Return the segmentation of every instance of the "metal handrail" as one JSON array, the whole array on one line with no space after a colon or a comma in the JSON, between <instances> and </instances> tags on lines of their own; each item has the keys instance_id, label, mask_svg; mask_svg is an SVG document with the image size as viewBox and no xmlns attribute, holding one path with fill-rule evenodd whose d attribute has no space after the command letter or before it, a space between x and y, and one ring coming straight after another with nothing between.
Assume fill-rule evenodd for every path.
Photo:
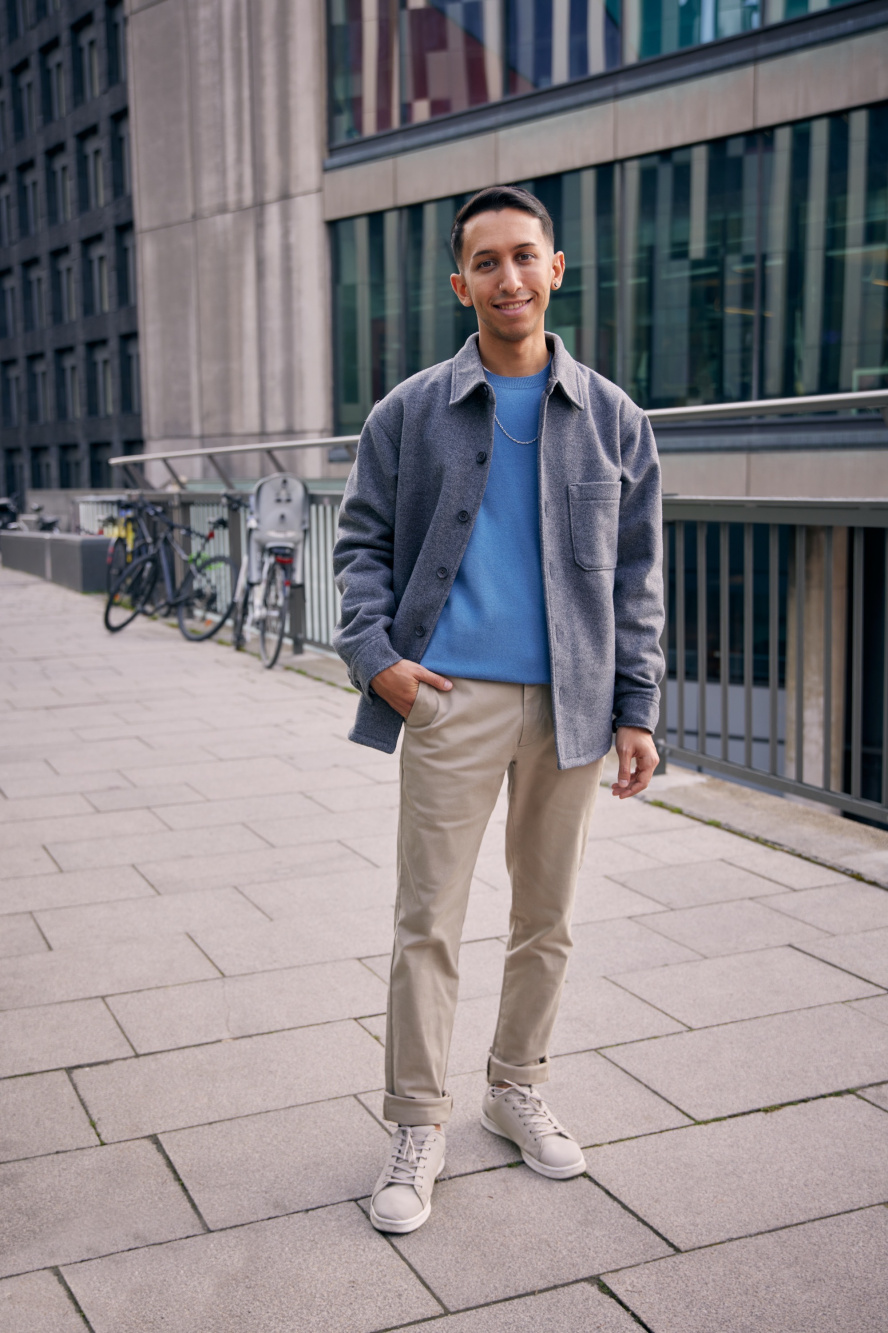
<instances>
[{"instance_id":1,"label":"metal handrail","mask_svg":"<svg viewBox=\"0 0 888 1333\"><path fill-rule=\"evenodd\" d=\"M653 425L683 421L712 420L865 409L879 410L888 426L888 389L756 400L649 410L647 415ZM361 436L355 434L296 440L259 442L208 449L198 448L132 455L111 459L110 465L128 471L133 465L142 466L148 462L163 462L178 489L184 489L188 482L173 469L170 459L205 458L229 489L234 483L219 462L219 458L252 453L264 453L277 471L284 470L276 452L310 448L343 446L353 451ZM135 485L141 484L131 470L128 474Z\"/></svg>"}]
</instances>

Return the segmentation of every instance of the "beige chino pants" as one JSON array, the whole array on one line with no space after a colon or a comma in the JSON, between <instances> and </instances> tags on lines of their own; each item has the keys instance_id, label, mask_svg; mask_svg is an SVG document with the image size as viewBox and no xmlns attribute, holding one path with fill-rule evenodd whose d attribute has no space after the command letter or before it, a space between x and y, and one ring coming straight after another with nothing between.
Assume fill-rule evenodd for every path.
<instances>
[{"instance_id":1,"label":"beige chino pants","mask_svg":"<svg viewBox=\"0 0 888 1333\"><path fill-rule=\"evenodd\" d=\"M509 805L506 832L506 863L512 886L511 918L499 1013L488 1063L488 1079L540 1084L548 1079L548 1047L561 996L571 944L570 916L603 761L562 772L557 769L550 687L456 679L448 693L422 683L405 727L401 757L401 794L395 934L387 1017L385 1118L406 1125L446 1122L452 1101L444 1086L458 989L458 956L470 885L482 838L507 773Z\"/></svg>"}]
</instances>

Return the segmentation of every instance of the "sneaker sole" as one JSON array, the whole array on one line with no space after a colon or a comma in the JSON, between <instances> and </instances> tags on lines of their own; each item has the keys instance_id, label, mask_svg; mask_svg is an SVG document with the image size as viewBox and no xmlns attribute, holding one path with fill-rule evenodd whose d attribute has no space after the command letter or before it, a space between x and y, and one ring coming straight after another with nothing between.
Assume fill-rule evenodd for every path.
<instances>
[{"instance_id":1,"label":"sneaker sole","mask_svg":"<svg viewBox=\"0 0 888 1333\"><path fill-rule=\"evenodd\" d=\"M376 1212L371 1201L370 1212L369 1216L373 1227L380 1232L396 1234L407 1234L417 1229L427 1221L431 1211L431 1198L422 1210L416 1217L401 1221L382 1218ZM436 1181L444 1169L445 1163L443 1159L436 1175Z\"/></svg>"},{"instance_id":2,"label":"sneaker sole","mask_svg":"<svg viewBox=\"0 0 888 1333\"><path fill-rule=\"evenodd\" d=\"M507 1134L501 1129L482 1111L481 1118L481 1125L490 1132L511 1142L518 1146L523 1160L532 1170L549 1179L570 1179L585 1173L587 1169L586 1161L565 1167L550 1167L532 1156L527 1150L522 1148Z\"/></svg>"}]
</instances>

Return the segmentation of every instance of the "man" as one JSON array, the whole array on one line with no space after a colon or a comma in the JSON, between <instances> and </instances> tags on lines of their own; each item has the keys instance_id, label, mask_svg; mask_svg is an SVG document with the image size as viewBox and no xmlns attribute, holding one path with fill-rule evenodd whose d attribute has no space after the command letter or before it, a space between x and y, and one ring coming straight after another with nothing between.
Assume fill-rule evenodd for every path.
<instances>
[{"instance_id":1,"label":"man","mask_svg":"<svg viewBox=\"0 0 888 1333\"><path fill-rule=\"evenodd\" d=\"M615 732L620 771L612 792L623 800L646 788L658 759L653 741L663 666L659 643L662 621L660 473L647 417L617 387L572 359L559 338L544 333L544 313L565 272L549 215L540 201L523 189L491 187L471 198L454 219L451 242L458 270L450 279L458 301L476 311L479 329L453 359L413 376L377 403L367 420L345 492L334 562L343 606L335 642L361 695L351 739L392 753L403 725L396 923L387 1019L385 1117L397 1123L388 1160L372 1196L371 1221L380 1231L411 1232L428 1218L434 1181L444 1165L444 1126L452 1109L445 1078L458 983L458 953L469 888L482 837L507 774L506 860L512 884L512 910L498 1021L490 1052L481 1124L516 1143L530 1168L555 1180L576 1176L587 1166L579 1146L549 1111L538 1090L548 1078L548 1049L571 947L570 913L603 762Z\"/></svg>"}]
</instances>

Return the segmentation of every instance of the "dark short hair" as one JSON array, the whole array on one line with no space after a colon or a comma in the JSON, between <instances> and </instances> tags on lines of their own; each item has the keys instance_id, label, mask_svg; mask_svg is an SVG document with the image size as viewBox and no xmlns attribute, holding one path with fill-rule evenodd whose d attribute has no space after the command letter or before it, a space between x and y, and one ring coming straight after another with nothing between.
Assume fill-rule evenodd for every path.
<instances>
[{"instance_id":1,"label":"dark short hair","mask_svg":"<svg viewBox=\"0 0 888 1333\"><path fill-rule=\"evenodd\" d=\"M544 204L533 194L520 186L489 186L479 191L460 208L453 222L450 239L451 247L458 266L461 262L464 227L470 219L484 212L499 212L509 209L517 209L535 217L539 222L545 238L554 250L554 227L552 219Z\"/></svg>"}]
</instances>

